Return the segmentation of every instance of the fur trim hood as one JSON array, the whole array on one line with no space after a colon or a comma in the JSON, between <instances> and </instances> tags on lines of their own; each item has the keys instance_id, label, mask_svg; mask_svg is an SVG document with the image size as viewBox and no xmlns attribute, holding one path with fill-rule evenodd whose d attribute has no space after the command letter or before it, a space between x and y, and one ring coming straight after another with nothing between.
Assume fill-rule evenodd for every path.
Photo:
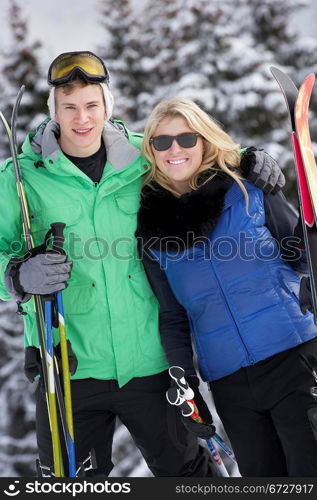
<instances>
[{"instance_id":1,"label":"fur trim hood","mask_svg":"<svg viewBox=\"0 0 317 500\"><path fill-rule=\"evenodd\" d=\"M233 181L227 174L220 172L216 176L195 190L177 197L156 183L144 187L142 191L140 210L138 216L138 224L136 236L141 239L142 246L151 245L151 248L163 251L178 251L180 239L183 247L189 248L198 242L199 237L207 237L216 225L223 209L225 195ZM203 182L206 177L210 175L210 171L202 173L199 181Z\"/></svg>"}]
</instances>

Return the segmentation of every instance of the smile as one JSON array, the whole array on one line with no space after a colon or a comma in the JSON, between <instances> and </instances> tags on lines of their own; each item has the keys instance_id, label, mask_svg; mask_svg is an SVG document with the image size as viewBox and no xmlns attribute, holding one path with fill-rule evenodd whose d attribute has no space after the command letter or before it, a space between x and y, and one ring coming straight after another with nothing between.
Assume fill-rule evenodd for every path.
<instances>
[{"instance_id":1,"label":"smile","mask_svg":"<svg viewBox=\"0 0 317 500\"><path fill-rule=\"evenodd\" d=\"M189 159L185 158L180 158L182 159L168 160L167 161L168 163L172 165L180 165L185 163Z\"/></svg>"},{"instance_id":2,"label":"smile","mask_svg":"<svg viewBox=\"0 0 317 500\"><path fill-rule=\"evenodd\" d=\"M73 132L79 135L86 135L92 130L91 128L85 129L73 129Z\"/></svg>"}]
</instances>

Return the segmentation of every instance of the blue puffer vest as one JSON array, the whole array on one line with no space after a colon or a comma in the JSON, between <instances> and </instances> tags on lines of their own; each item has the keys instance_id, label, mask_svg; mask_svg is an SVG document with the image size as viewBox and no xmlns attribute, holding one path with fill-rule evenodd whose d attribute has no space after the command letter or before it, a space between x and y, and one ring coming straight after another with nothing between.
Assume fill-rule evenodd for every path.
<instances>
[{"instance_id":1,"label":"blue puffer vest","mask_svg":"<svg viewBox=\"0 0 317 500\"><path fill-rule=\"evenodd\" d=\"M210 381L218 379L280 352L296 346L317 336L317 330L311 314L302 315L298 303L299 278L296 272L280 257L277 243L265 225L265 217L263 192L245 181L249 196L249 216L246 212L245 198L240 187L234 182L228 190L224 198L224 207L215 227L202 243L176 253L154 250L150 250L164 270L170 285L177 299L184 307L188 313L197 354L200 374L203 380Z\"/></svg>"}]
</instances>

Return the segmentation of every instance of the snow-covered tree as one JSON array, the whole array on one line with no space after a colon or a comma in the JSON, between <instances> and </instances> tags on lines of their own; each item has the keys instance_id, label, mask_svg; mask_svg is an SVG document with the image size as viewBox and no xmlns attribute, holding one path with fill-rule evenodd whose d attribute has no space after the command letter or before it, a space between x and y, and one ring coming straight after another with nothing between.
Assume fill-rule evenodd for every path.
<instances>
[{"instance_id":1,"label":"snow-covered tree","mask_svg":"<svg viewBox=\"0 0 317 500\"><path fill-rule=\"evenodd\" d=\"M23 373L24 355L21 319L14 312L16 308L14 304L0 302L0 404L1 408L0 431L0 476L29 476L35 474L36 441L34 429L34 409L33 392Z\"/></svg>"},{"instance_id":2,"label":"snow-covered tree","mask_svg":"<svg viewBox=\"0 0 317 500\"><path fill-rule=\"evenodd\" d=\"M299 84L310 71L316 71L317 41L306 37L295 28L293 20L295 13L301 9L306 0L205 0L159 0L146 3L142 12L142 24L134 21L124 25L123 34L116 26L110 10L106 10L111 27L110 38L120 36L121 48L115 52L116 64L120 66L120 72L113 65L113 72L117 93L117 102L124 106L126 99L129 98L129 105L121 114L135 129L142 130L147 116L156 104L162 99L181 94L194 100L219 121L239 144L262 146L278 159L282 167L289 167L292 163L292 151L290 143L290 132L284 100L277 84L269 71L270 65L276 65L285 70ZM313 113L312 118L312 133L317 132L317 124ZM134 57L127 59L125 54L130 51ZM295 199L295 185L290 183L291 188ZM317 113L316 105L312 104L312 110ZM292 168L289 175L293 179Z\"/></svg>"},{"instance_id":3,"label":"snow-covered tree","mask_svg":"<svg viewBox=\"0 0 317 500\"><path fill-rule=\"evenodd\" d=\"M0 427L0 476L19 476L35 474L36 441L34 430L34 409L33 392L23 373L24 355L22 329L22 322L15 313L16 306L12 303L4 303L0 301L0 397L2 413ZM28 38L28 29L27 22L23 18L21 9L16 1L12 0L10 4L9 15L9 29L10 39L6 41L6 49L1 51L3 62L1 74L1 110L9 122L16 94L23 83L26 87L20 110L18 124L18 140L20 144L32 125L32 121L37 114L43 113L46 107L43 81L37 60L36 53L40 46L39 42L30 42ZM0 156L2 160L10 155L7 138L3 127L1 131Z\"/></svg>"},{"instance_id":4,"label":"snow-covered tree","mask_svg":"<svg viewBox=\"0 0 317 500\"><path fill-rule=\"evenodd\" d=\"M302 8L309 4L311 0L268 0L264 2L260 0L249 0L251 17L253 21L251 28L252 37L260 53L267 52L272 64L284 70L294 81L298 88L309 73L317 73L317 39L304 35L297 20L297 16ZM273 79L273 86L269 94L263 102L263 112L263 120L264 126L262 135L264 143L280 161L285 170L288 181L285 190L291 199L297 204L297 196L295 186L295 174L292 150L290 142L290 126L287 115L285 102L277 84ZM317 137L317 101L313 95L310 105L312 112L310 118L310 125L312 138ZM317 149L315 145L315 154L317 154Z\"/></svg>"},{"instance_id":5,"label":"snow-covered tree","mask_svg":"<svg viewBox=\"0 0 317 500\"><path fill-rule=\"evenodd\" d=\"M102 15L102 24L105 29L105 40L99 44L98 53L104 60L110 73L110 84L115 98L114 117L122 119L128 122L134 121L138 118L135 109L136 98L140 90L138 74L135 73L135 60L138 60L140 56L138 51L139 47L138 40L140 26L132 4L130 0L100 0L100 11Z\"/></svg>"},{"instance_id":6,"label":"snow-covered tree","mask_svg":"<svg viewBox=\"0 0 317 500\"><path fill-rule=\"evenodd\" d=\"M41 45L40 41L31 41L29 36L27 19L25 19L21 8L16 0L11 0L9 11L10 47L1 52L4 59L2 70L4 90L4 95L6 102L6 118L10 118L11 111L17 94L23 83L25 86L25 91L22 100L19 115L18 138L19 144L23 141L25 136L34 125L38 124L47 112L47 85L40 68L37 56L37 52Z\"/></svg>"}]
</instances>

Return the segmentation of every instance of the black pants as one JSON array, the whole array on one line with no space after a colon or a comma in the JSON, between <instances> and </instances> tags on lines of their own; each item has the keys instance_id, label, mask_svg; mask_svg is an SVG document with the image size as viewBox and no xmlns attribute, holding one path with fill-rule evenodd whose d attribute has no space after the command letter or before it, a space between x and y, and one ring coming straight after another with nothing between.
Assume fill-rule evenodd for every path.
<instances>
[{"instance_id":1,"label":"black pants","mask_svg":"<svg viewBox=\"0 0 317 500\"><path fill-rule=\"evenodd\" d=\"M241 476L258 477L287 477L317 477L317 443L313 428L317 429L317 402L310 393L310 388L316 384L312 375L304 366L300 358L299 353L309 353L317 359L317 338L298 347L281 353L247 368L243 368L231 375L215 381L210 384L218 414L222 421L236 455Z\"/></svg>"},{"instance_id":2,"label":"black pants","mask_svg":"<svg viewBox=\"0 0 317 500\"><path fill-rule=\"evenodd\" d=\"M94 471L94 475L109 474L113 466L111 459L113 435L117 416L128 429L154 476L194 476L199 477L212 476L212 464L208 450L198 444L197 439L186 430L181 420L178 410L167 403L165 394L171 379L166 371L157 375L133 379L120 389L116 381L108 380L85 379L71 381L72 391L76 456L77 460L84 461L92 447L96 453L98 469ZM48 423L47 410L43 392L39 387L37 393L37 411L36 416L37 436L40 460L42 465L52 466L52 451L50 430Z\"/></svg>"}]
</instances>

